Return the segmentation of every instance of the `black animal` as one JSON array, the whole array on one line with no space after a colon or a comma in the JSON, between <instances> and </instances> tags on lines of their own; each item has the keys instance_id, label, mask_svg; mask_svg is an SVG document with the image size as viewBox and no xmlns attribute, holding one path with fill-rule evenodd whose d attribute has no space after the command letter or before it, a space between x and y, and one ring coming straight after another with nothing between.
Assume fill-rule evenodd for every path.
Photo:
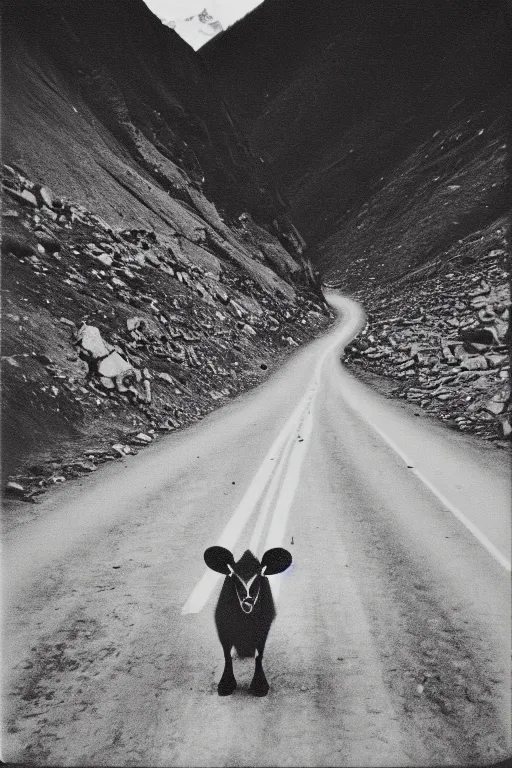
<instances>
[{"instance_id":1,"label":"black animal","mask_svg":"<svg viewBox=\"0 0 512 768\"><path fill-rule=\"evenodd\" d=\"M236 564L232 553L224 547L214 546L204 551L204 559L210 569L226 575L215 612L215 621L218 634L224 653L225 665L223 673L218 685L218 694L224 696L232 694L237 686L233 671L231 652L233 646L239 657L256 657L254 674L249 691L256 696L266 696L269 688L262 666L265 645L270 628L276 614L271 589L267 576L282 572L290 566L292 558L287 549L275 548L266 551L261 562L247 549Z\"/></svg>"}]
</instances>

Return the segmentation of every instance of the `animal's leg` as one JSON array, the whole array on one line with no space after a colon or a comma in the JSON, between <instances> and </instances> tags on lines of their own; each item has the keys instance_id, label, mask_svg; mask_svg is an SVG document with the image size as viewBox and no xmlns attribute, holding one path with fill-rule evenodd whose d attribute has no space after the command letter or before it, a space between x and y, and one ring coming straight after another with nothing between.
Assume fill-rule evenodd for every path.
<instances>
[{"instance_id":1,"label":"animal's leg","mask_svg":"<svg viewBox=\"0 0 512 768\"><path fill-rule=\"evenodd\" d=\"M223 673L217 688L219 696L226 696L231 694L235 691L237 684L233 671L233 665L231 655L231 645L222 643L224 644L222 645L224 654L225 664Z\"/></svg>"},{"instance_id":2,"label":"animal's leg","mask_svg":"<svg viewBox=\"0 0 512 768\"><path fill-rule=\"evenodd\" d=\"M257 650L257 654L255 662L255 669L253 678L249 690L253 695L261 697L266 696L269 690L269 686L262 666L264 647L264 642Z\"/></svg>"}]
</instances>

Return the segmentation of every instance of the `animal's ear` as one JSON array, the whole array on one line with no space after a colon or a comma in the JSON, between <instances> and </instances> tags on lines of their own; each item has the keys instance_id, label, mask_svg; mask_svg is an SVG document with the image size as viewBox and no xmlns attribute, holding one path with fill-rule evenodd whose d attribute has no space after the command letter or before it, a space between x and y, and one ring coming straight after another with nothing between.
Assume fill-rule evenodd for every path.
<instances>
[{"instance_id":1,"label":"animal's ear","mask_svg":"<svg viewBox=\"0 0 512 768\"><path fill-rule=\"evenodd\" d=\"M292 557L290 553L283 548L273 548L268 550L267 550L263 556L261 563L262 568L265 567L264 576L271 575L283 572L285 570L292 564Z\"/></svg>"},{"instance_id":2,"label":"animal's ear","mask_svg":"<svg viewBox=\"0 0 512 768\"><path fill-rule=\"evenodd\" d=\"M228 564L233 568L235 564L233 554L226 548L218 546L212 546L205 550L204 557L206 564L209 568L217 572L227 575L229 574Z\"/></svg>"}]
</instances>

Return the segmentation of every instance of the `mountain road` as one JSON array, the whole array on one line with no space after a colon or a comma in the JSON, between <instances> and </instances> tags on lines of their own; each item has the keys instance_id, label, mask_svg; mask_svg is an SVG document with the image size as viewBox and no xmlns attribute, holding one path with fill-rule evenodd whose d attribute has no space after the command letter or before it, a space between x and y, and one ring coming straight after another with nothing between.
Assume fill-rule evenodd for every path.
<instances>
[{"instance_id":1,"label":"mountain road","mask_svg":"<svg viewBox=\"0 0 512 768\"><path fill-rule=\"evenodd\" d=\"M103 466L92 476L70 482L47 495L31 512L6 526L3 538L3 761L59 766L430 766L487 764L510 757L510 464L504 449L454 431L422 414L416 406L386 399L349 373L340 363L341 350L365 325L364 311L356 302L332 293L326 296L339 313L337 325L325 336L300 349L266 381L189 428L159 440L137 455ZM202 552L216 543L231 549L236 559L249 547L259 558L268 547L284 546L293 554L293 565L281 575L269 577L278 610L263 657L271 692L265 698L250 696L253 660L234 660L238 689L227 698L216 695L224 660L212 616L223 576L206 569Z\"/></svg>"}]
</instances>

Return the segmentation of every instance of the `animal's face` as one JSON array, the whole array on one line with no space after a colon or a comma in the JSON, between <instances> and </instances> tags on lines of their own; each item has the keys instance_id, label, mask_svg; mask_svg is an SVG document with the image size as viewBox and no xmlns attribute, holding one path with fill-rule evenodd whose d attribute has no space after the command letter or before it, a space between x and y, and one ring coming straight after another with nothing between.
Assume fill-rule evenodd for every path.
<instances>
[{"instance_id":1,"label":"animal's face","mask_svg":"<svg viewBox=\"0 0 512 768\"><path fill-rule=\"evenodd\" d=\"M259 597L261 585L261 573L257 572L246 582L234 569L229 576L233 579L238 600L243 613L250 614L255 606Z\"/></svg>"},{"instance_id":2,"label":"animal's face","mask_svg":"<svg viewBox=\"0 0 512 768\"><path fill-rule=\"evenodd\" d=\"M255 556L247 549L242 556L236 563L232 562L232 557L227 556L232 554L226 550L222 553L216 550L217 556L221 556L224 560L218 560L212 564L218 567L224 564L227 568L227 579L229 579L236 594L241 610L246 614L251 614L258 600L260 592L262 578L265 568ZM208 557L208 565L212 562L211 557Z\"/></svg>"},{"instance_id":3,"label":"animal's face","mask_svg":"<svg viewBox=\"0 0 512 768\"><path fill-rule=\"evenodd\" d=\"M275 548L267 551L260 562L249 550L245 551L240 560L235 563L232 553L222 547L210 547L204 552L205 563L213 570L224 574L233 582L241 610L246 614L251 614L259 598L262 580L266 576L282 572L288 568L292 561L292 557L287 550L280 548Z\"/></svg>"}]
</instances>

